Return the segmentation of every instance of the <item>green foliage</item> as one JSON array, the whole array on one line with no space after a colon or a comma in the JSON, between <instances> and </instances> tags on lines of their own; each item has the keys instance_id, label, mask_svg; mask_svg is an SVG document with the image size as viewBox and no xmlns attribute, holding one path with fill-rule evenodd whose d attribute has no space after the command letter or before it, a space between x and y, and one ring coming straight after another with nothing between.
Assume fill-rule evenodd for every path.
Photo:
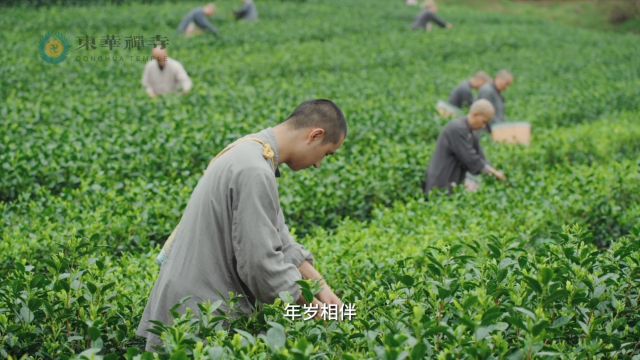
<instances>
[{"instance_id":1,"label":"green foliage","mask_svg":"<svg viewBox=\"0 0 640 360\"><path fill-rule=\"evenodd\" d=\"M133 5L4 9L0 77L0 168L0 357L170 359L201 358L287 359L424 358L630 358L639 352L640 219L640 126L637 122L640 95L637 38L569 29L533 19L482 14L459 7L447 12L456 29L425 34L407 31L415 9L384 1L323 1L273 1L260 7L262 19L258 24L234 24L223 17L238 2L220 1L222 38L181 39L173 36L179 17L194 4ZM209 160L232 139L279 123L301 101L314 97L332 98L345 110L350 134L343 148L319 169L294 174L285 168L279 181L283 208L300 241L314 252L317 267L345 302L357 305L357 318L346 322L292 321L284 317L285 298L263 306L250 318L219 314L220 302L200 304L200 314L177 313L174 325L157 324L154 331L161 336L165 351L156 356L143 352L144 343L134 334L158 270L153 258L177 222L192 190ZM510 177L506 186L487 178L478 194L457 191L451 196L437 195L425 202L419 186L443 120L434 115L433 105L461 80L480 68L493 72L505 66L516 74L516 83L506 94L509 117L531 121L535 132L532 147L499 146L483 139L487 156ZM148 100L139 84L143 63L85 62L70 58L59 65L46 64L34 55L40 33L53 30L73 34L115 32L121 35L160 33L170 36L170 55L183 62L196 84L190 96ZM316 294L319 285L302 281L303 294Z\"/></svg>"}]
</instances>

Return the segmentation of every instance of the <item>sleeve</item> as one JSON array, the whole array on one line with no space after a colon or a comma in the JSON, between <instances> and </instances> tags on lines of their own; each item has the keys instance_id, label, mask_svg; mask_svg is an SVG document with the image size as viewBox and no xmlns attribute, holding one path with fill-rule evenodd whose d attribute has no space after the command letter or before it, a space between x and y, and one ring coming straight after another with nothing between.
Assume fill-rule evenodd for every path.
<instances>
[{"instance_id":1,"label":"sleeve","mask_svg":"<svg viewBox=\"0 0 640 360\"><path fill-rule=\"evenodd\" d=\"M462 102L460 98L460 89L458 88L456 88L450 95L448 102L453 105L459 107L461 107L458 105L462 104Z\"/></svg>"},{"instance_id":2,"label":"sleeve","mask_svg":"<svg viewBox=\"0 0 640 360\"><path fill-rule=\"evenodd\" d=\"M431 18L438 26L442 28L446 27L447 23L441 18L438 16L437 16L435 12L433 12Z\"/></svg>"},{"instance_id":3,"label":"sleeve","mask_svg":"<svg viewBox=\"0 0 640 360\"><path fill-rule=\"evenodd\" d=\"M478 99L485 99L489 101L493 104L493 100L489 91L486 90L485 87L481 87L478 94Z\"/></svg>"},{"instance_id":4,"label":"sleeve","mask_svg":"<svg viewBox=\"0 0 640 360\"><path fill-rule=\"evenodd\" d=\"M147 93L151 96L154 94L153 90L150 83L149 78L150 66L147 64L144 69L143 74L142 80L141 82Z\"/></svg>"},{"instance_id":5,"label":"sleeve","mask_svg":"<svg viewBox=\"0 0 640 360\"><path fill-rule=\"evenodd\" d=\"M290 293L294 299L299 299L301 292L297 283L302 277L296 266L286 260L281 239L278 233L278 200L276 183L273 175L262 169L255 171L246 168L239 176L236 192L237 206L233 213L232 238L234 250L237 261L237 270L239 277L257 299L265 303L271 303L278 297L279 293L285 291Z\"/></svg>"},{"instance_id":6,"label":"sleeve","mask_svg":"<svg viewBox=\"0 0 640 360\"><path fill-rule=\"evenodd\" d=\"M285 256L285 261L292 264L298 268L305 260L313 264L314 260L313 256L306 248L295 241L286 224L282 210L280 210L278 214L278 230L283 246L283 252Z\"/></svg>"},{"instance_id":7,"label":"sleeve","mask_svg":"<svg viewBox=\"0 0 640 360\"><path fill-rule=\"evenodd\" d=\"M180 86L183 92L187 93L191 90L192 86L192 82L186 71L182 65L178 63L176 67L176 79Z\"/></svg>"},{"instance_id":8,"label":"sleeve","mask_svg":"<svg viewBox=\"0 0 640 360\"><path fill-rule=\"evenodd\" d=\"M479 174L484 168L486 164L483 155L478 144L478 150L474 147L473 140L473 133L470 137L464 131L452 131L448 138L450 148L458 160L461 161L470 172L475 175Z\"/></svg>"},{"instance_id":9,"label":"sleeve","mask_svg":"<svg viewBox=\"0 0 640 360\"><path fill-rule=\"evenodd\" d=\"M414 29L424 29L426 25L428 17L428 12L424 11L426 12L423 12L417 17L415 22L414 23Z\"/></svg>"},{"instance_id":10,"label":"sleeve","mask_svg":"<svg viewBox=\"0 0 640 360\"><path fill-rule=\"evenodd\" d=\"M236 20L238 20L244 18L249 13L250 9L250 5L246 4L248 5L243 6L243 8L239 10L234 13Z\"/></svg>"},{"instance_id":11,"label":"sleeve","mask_svg":"<svg viewBox=\"0 0 640 360\"><path fill-rule=\"evenodd\" d=\"M199 26L199 27L216 35L218 34L218 32L217 28L212 25L207 19L203 12L199 12L195 14L194 19L195 24Z\"/></svg>"},{"instance_id":12,"label":"sleeve","mask_svg":"<svg viewBox=\"0 0 640 360\"><path fill-rule=\"evenodd\" d=\"M473 94L470 92L465 92L463 95L463 99L462 101L463 107L470 107L473 102Z\"/></svg>"},{"instance_id":13,"label":"sleeve","mask_svg":"<svg viewBox=\"0 0 640 360\"><path fill-rule=\"evenodd\" d=\"M190 13L186 16L185 16L179 25L178 30L179 33L184 33L186 30L190 22L191 23L193 20L193 13Z\"/></svg>"}]
</instances>

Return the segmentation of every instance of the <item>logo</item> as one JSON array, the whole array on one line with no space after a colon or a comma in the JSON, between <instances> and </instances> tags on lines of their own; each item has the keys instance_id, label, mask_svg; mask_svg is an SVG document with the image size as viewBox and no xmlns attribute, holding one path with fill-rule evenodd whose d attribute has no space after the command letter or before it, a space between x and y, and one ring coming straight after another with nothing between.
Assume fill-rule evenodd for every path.
<instances>
[{"instance_id":1,"label":"logo","mask_svg":"<svg viewBox=\"0 0 640 360\"><path fill-rule=\"evenodd\" d=\"M39 51L41 56L44 61L53 64L58 64L65 60L69 52L70 48L70 44L68 40L60 33L46 33L40 42Z\"/></svg>"}]
</instances>

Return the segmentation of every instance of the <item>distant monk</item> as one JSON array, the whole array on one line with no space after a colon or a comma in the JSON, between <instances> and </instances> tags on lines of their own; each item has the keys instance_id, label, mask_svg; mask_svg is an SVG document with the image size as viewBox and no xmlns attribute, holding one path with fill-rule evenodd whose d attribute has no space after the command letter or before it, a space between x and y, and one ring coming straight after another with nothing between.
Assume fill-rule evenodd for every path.
<instances>
[{"instance_id":1,"label":"distant monk","mask_svg":"<svg viewBox=\"0 0 640 360\"><path fill-rule=\"evenodd\" d=\"M474 99L472 89L478 90L485 84L491 82L491 78L488 74L483 71L478 71L472 78L461 83L451 94L448 101L450 104L460 109L468 107L473 103Z\"/></svg>"},{"instance_id":2,"label":"distant monk","mask_svg":"<svg viewBox=\"0 0 640 360\"><path fill-rule=\"evenodd\" d=\"M145 66L143 76L142 83L145 88L148 95L153 98L157 96L171 93L180 92L186 94L192 89L192 82L189 77L182 64L175 60L168 57L167 50L156 47L152 51L153 60L149 61Z\"/></svg>"},{"instance_id":3,"label":"distant monk","mask_svg":"<svg viewBox=\"0 0 640 360\"><path fill-rule=\"evenodd\" d=\"M485 157L477 136L474 131L484 128L493 118L495 111L491 103L486 100L478 100L471 105L468 117L463 118L449 122L438 137L436 148L426 174L426 180L423 190L428 197L433 188L450 190L454 187L465 183L465 176L468 171L475 175L483 173L492 175L500 180L506 180L505 175L491 166Z\"/></svg>"},{"instance_id":4,"label":"distant monk","mask_svg":"<svg viewBox=\"0 0 640 360\"><path fill-rule=\"evenodd\" d=\"M185 35L187 37L191 37L199 34L203 32L208 32L217 36L219 32L216 27L211 24L208 19L216 14L216 6L212 3L210 3L201 8L195 9L185 16L178 27L178 32Z\"/></svg>"},{"instance_id":5,"label":"distant monk","mask_svg":"<svg viewBox=\"0 0 640 360\"><path fill-rule=\"evenodd\" d=\"M429 32L432 30L432 23L436 23L440 27L449 29L454 28L452 24L448 23L436 15L438 11L438 8L435 0L427 0L425 3L424 9L422 13L418 15L412 27L413 30L425 30Z\"/></svg>"},{"instance_id":6,"label":"distant monk","mask_svg":"<svg viewBox=\"0 0 640 360\"><path fill-rule=\"evenodd\" d=\"M510 87L514 79L512 74L506 70L501 70L496 76L494 82L487 83L480 88L478 98L488 100L493 106L495 110L495 116L491 124L496 123L500 123L505 121L505 100L502 94ZM490 124L489 129L490 131Z\"/></svg>"},{"instance_id":7,"label":"distant monk","mask_svg":"<svg viewBox=\"0 0 640 360\"><path fill-rule=\"evenodd\" d=\"M258 14L256 6L253 0L244 0L243 2L244 4L242 8L234 13L236 20L243 20L253 22L258 20Z\"/></svg>"}]
</instances>

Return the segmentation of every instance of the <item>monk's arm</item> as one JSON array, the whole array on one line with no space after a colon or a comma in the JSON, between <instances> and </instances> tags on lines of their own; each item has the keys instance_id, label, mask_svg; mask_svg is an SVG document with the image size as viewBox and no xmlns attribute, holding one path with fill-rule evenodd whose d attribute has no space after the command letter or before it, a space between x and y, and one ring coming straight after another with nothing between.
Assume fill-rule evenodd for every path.
<instances>
[{"instance_id":1,"label":"monk's arm","mask_svg":"<svg viewBox=\"0 0 640 360\"><path fill-rule=\"evenodd\" d=\"M318 300L324 303L335 304L341 307L342 303L339 297L335 294L319 272L308 261L304 261L298 268L303 279L316 280L320 282L322 289L317 295Z\"/></svg>"}]
</instances>

